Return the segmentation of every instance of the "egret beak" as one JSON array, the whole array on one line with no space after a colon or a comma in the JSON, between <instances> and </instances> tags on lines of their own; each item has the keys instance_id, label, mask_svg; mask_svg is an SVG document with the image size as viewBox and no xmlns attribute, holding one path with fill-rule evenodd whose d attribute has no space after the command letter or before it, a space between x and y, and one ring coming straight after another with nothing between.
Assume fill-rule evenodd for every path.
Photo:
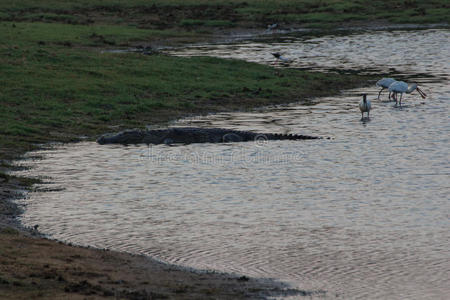
<instances>
[{"instance_id":1,"label":"egret beak","mask_svg":"<svg viewBox=\"0 0 450 300\"><path fill-rule=\"evenodd\" d=\"M419 88L418 87L416 88L422 98L425 99L427 95Z\"/></svg>"}]
</instances>

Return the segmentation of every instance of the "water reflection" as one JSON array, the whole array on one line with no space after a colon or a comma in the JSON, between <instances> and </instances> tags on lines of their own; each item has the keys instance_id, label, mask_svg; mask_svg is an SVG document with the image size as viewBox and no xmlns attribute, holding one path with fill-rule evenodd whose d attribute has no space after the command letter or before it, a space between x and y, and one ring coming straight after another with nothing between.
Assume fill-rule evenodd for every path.
<instances>
[{"instance_id":1,"label":"water reflection","mask_svg":"<svg viewBox=\"0 0 450 300\"><path fill-rule=\"evenodd\" d=\"M82 244L147 254L176 264L282 279L303 289L327 291L327 297L374 299L444 299L450 294L449 211L449 111L450 89L447 81L450 71L448 57L450 32L445 30L428 30L417 32L379 32L340 37L330 36L307 40L294 38L274 44L215 45L207 48L196 47L179 54L191 55L195 53L244 58L260 62L271 62L270 51L285 51L301 67L330 68L395 68L404 78L419 80L430 98L423 100L416 94L407 95L403 109L394 108L393 103L373 100L378 92L377 87L347 91L338 97L315 99L307 106L293 104L250 113L226 113L182 120L176 126L213 126L269 132L289 132L334 137L330 140L294 141L273 141L262 146L253 143L197 144L176 147L99 145L92 143L78 143L28 154L44 156L43 160L20 162L33 166L30 173L49 176L53 179L42 187L56 190L51 192L37 191L24 200L28 208L22 219L26 225L40 224L40 229L55 238ZM361 123L358 103L362 92L372 95L371 122ZM427 77L416 77L423 72Z\"/></svg>"},{"instance_id":2,"label":"water reflection","mask_svg":"<svg viewBox=\"0 0 450 300\"><path fill-rule=\"evenodd\" d=\"M175 49L166 52L174 55L187 56L197 55L208 56L214 56L226 58L238 58L254 62L279 65L279 61L274 58L271 53L276 52L282 53L284 57L291 60L290 67L314 69L322 71L326 69L332 70L345 69L366 70L369 74L381 70L385 72L397 71L396 76L406 75L413 78L416 74L428 76L432 75L448 79L448 75L442 67L441 62L447 60L450 48L448 30L440 29L419 31L380 31L341 36L329 35L318 37L313 37L305 35L282 37L274 41L248 42L238 44L210 45L199 45L181 49ZM444 48L432 47L438 45Z\"/></svg>"}]
</instances>

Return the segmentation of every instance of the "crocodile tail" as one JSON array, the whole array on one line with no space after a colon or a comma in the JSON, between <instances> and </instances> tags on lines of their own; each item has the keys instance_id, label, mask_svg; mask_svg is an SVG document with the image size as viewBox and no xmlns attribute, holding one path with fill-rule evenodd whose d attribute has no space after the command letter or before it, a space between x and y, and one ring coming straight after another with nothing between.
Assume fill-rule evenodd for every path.
<instances>
[{"instance_id":1,"label":"crocodile tail","mask_svg":"<svg viewBox=\"0 0 450 300\"><path fill-rule=\"evenodd\" d=\"M303 135L297 135L298 138L303 139L311 140L314 139L322 139L322 137L315 136Z\"/></svg>"},{"instance_id":2,"label":"crocodile tail","mask_svg":"<svg viewBox=\"0 0 450 300\"><path fill-rule=\"evenodd\" d=\"M296 140L301 138L297 138L297 135L290 134L286 134L274 133L276 134L272 134L268 135L268 138L272 140Z\"/></svg>"},{"instance_id":3,"label":"crocodile tail","mask_svg":"<svg viewBox=\"0 0 450 300\"><path fill-rule=\"evenodd\" d=\"M320 139L322 138L317 136L301 135L294 135L294 139L310 140L313 139Z\"/></svg>"},{"instance_id":4,"label":"crocodile tail","mask_svg":"<svg viewBox=\"0 0 450 300\"><path fill-rule=\"evenodd\" d=\"M312 136L295 134L275 134L271 136L273 136L273 139L284 140L305 140L316 139L320 139L321 137Z\"/></svg>"}]
</instances>

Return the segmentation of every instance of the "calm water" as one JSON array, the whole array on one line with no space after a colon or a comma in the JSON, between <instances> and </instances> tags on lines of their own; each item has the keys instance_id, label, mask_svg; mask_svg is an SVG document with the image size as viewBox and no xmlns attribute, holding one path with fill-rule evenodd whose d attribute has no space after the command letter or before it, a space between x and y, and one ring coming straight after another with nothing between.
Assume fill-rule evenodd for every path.
<instances>
[{"instance_id":1,"label":"calm water","mask_svg":"<svg viewBox=\"0 0 450 300\"><path fill-rule=\"evenodd\" d=\"M172 263L204 269L215 269L254 276L280 279L302 289L325 290L327 298L362 299L447 299L450 294L450 203L449 124L450 30L428 30L420 31L372 32L339 37L304 38L286 37L275 43L250 43L193 47L176 53L180 55L206 54L227 57L237 57L263 63L273 63L270 51L282 51L296 66L320 69L337 68L371 70L393 68L405 78L417 81L429 97L424 101L415 93L406 96L404 109L393 108L393 103L375 101L377 88L346 91L338 97L316 99L310 106L291 105L249 113L220 114L181 121L175 125L214 126L269 132L288 132L332 136L332 140L306 141L272 141L266 144L243 143L217 144L200 144L172 147L162 145L149 148L145 146L98 145L89 142L59 146L49 150L30 153L20 164L32 166L32 170L21 173L48 177L51 183L41 185L23 201L27 209L21 220L27 225L40 224L39 229L55 238L76 243L151 255ZM373 108L371 121L362 124L357 106L361 92L369 92Z\"/></svg>"}]
</instances>

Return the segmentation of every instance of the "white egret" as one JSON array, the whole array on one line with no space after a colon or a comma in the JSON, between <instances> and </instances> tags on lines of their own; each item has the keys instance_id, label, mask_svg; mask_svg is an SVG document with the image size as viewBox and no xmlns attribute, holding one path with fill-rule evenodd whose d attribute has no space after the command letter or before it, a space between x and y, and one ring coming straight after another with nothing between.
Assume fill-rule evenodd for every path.
<instances>
[{"instance_id":1,"label":"white egret","mask_svg":"<svg viewBox=\"0 0 450 300\"><path fill-rule=\"evenodd\" d=\"M417 90L421 97L424 99L426 98L426 94L418 87L416 83L410 84L412 85L408 87L408 83L401 81L394 81L389 87L389 91L394 93L393 97L396 101L396 105L400 104L400 108L401 106L401 102L403 93L411 94L414 90ZM398 102L398 98L397 94L400 93L400 99Z\"/></svg>"},{"instance_id":2,"label":"white egret","mask_svg":"<svg viewBox=\"0 0 450 300\"><path fill-rule=\"evenodd\" d=\"M397 81L393 78L381 78L376 84L376 86L381 87L381 89L379 92L378 96L378 100L379 100L381 93L384 89L388 89L390 85ZM391 98L391 92L389 92L389 101Z\"/></svg>"},{"instance_id":3,"label":"white egret","mask_svg":"<svg viewBox=\"0 0 450 300\"><path fill-rule=\"evenodd\" d=\"M359 103L359 108L361 112L362 116L361 120L365 119L364 118L364 112L367 112L367 118L369 118L370 111L371 109L371 104L370 100L367 99L367 95L365 94L363 94L363 98Z\"/></svg>"}]
</instances>

